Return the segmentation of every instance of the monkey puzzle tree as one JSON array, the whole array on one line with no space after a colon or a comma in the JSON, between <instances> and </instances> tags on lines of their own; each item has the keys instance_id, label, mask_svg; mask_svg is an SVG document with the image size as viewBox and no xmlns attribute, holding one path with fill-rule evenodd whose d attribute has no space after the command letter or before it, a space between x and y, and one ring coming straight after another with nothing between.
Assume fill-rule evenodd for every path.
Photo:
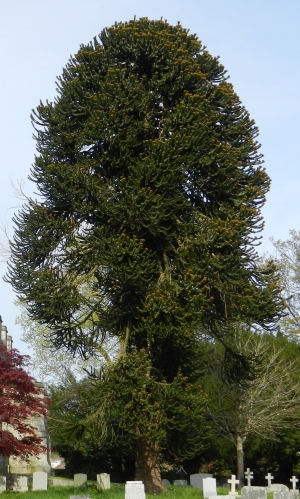
<instances>
[{"instance_id":1,"label":"monkey puzzle tree","mask_svg":"<svg viewBox=\"0 0 300 499\"><path fill-rule=\"evenodd\" d=\"M269 186L269 178L261 166L262 160L256 138L258 131L225 76L224 67L202 47L196 36L181 27L144 18L106 28L91 44L81 46L77 54L71 58L58 81L58 95L53 103L40 104L31 116L36 130L37 152L30 179L36 183L40 196L37 200L30 199L15 217L15 234L11 246L12 254L7 279L25 302L31 318L49 327L53 345L83 352L97 348L107 337L117 338L119 347L116 362L136 361L146 354L148 367L143 372L146 390L176 383L179 376L191 373L191 353L196 349L200 330L217 337L228 345L228 355L235 356L228 337L227 322L235 320L271 328L280 314L281 304L276 277L271 267L261 271L256 266L255 242L263 224L259 213ZM145 430L142 400L138 406L127 401L127 411L140 409L141 425L135 413L138 464L136 478L145 480L148 491L160 490L157 460L161 425L165 423L164 417L151 421L152 432Z\"/></svg>"},{"instance_id":2,"label":"monkey puzzle tree","mask_svg":"<svg viewBox=\"0 0 300 499\"><path fill-rule=\"evenodd\" d=\"M204 417L204 402L206 398L199 384L189 382L188 378L179 373L171 383L158 382L156 377L147 374L152 367L145 351L128 354L120 361L102 370L101 375L83 379L78 382L71 376L66 376L64 385L51 388L50 434L54 449L67 458L67 465L79 454L87 461L94 461L94 455L102 456L104 466L110 474L115 475L115 465L122 468L122 460L126 470L126 460L130 462L133 455L137 454L135 473L144 478L149 488L149 481L144 471L145 458L139 456L140 452L148 454L160 444L164 450L164 456L173 463L177 463L202 451L206 445L207 424ZM156 482L156 474L159 470L159 453L155 451L156 463L151 456L152 478ZM109 463L113 456L118 457L114 465L113 460Z\"/></svg>"}]
</instances>

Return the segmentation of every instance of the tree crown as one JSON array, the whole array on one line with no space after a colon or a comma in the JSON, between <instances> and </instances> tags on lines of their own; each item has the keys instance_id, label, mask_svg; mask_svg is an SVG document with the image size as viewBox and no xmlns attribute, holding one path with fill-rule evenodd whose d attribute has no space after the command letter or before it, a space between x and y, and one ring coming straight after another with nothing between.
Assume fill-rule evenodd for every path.
<instances>
[{"instance_id":1,"label":"tree crown","mask_svg":"<svg viewBox=\"0 0 300 499\"><path fill-rule=\"evenodd\" d=\"M52 328L54 344L72 349L94 347L108 334L118 337L124 348L153 349L153 358L159 358L162 350L169 347L176 356L183 344L189 349L200 326L217 336L226 337L226 322L231 319L273 327L282 307L273 268L259 270L256 264L255 242L262 225L260 210L269 186L269 178L261 166L262 160L256 140L258 130L225 76L224 67L202 47L196 36L181 27L143 18L106 29L90 44L81 46L79 52L71 58L58 81L58 96L53 103L40 104L31 116L35 127L38 153L30 175L41 195L40 201L31 200L15 217L16 228L8 279L26 303L32 318ZM90 286L92 292L86 295L84 286ZM87 335L83 324L89 323Z\"/></svg>"}]
</instances>

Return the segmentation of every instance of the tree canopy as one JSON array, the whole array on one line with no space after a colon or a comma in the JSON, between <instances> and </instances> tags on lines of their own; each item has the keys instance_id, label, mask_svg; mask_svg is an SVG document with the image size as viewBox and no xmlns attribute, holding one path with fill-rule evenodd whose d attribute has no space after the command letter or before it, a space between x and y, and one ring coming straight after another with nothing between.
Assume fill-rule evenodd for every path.
<instances>
[{"instance_id":1,"label":"tree canopy","mask_svg":"<svg viewBox=\"0 0 300 499\"><path fill-rule=\"evenodd\" d=\"M209 374L206 381L205 390L208 396L208 413L216 428L218 433L233 443L236 448L237 462L237 477L241 487L244 482L244 444L250 435L264 439L275 440L281 432L299 428L300 415L299 391L300 387L298 354L299 346L293 341L291 345L286 337L284 342L278 337L247 330L241 326L236 328L234 334L236 347L241 353L252 357L253 367L253 378L249 380L230 380L224 371L224 349L216 344L209 368ZM291 360L290 350L296 353Z\"/></svg>"},{"instance_id":2,"label":"tree canopy","mask_svg":"<svg viewBox=\"0 0 300 499\"><path fill-rule=\"evenodd\" d=\"M285 241L277 240L272 240L274 246L276 251L276 260L280 270L280 274L284 297L287 304L287 314L281 322L281 326L285 331L287 333L295 333L299 334L300 330L300 322L299 315L300 306L299 302L300 294L300 232L295 230L291 230L289 239Z\"/></svg>"},{"instance_id":3,"label":"tree canopy","mask_svg":"<svg viewBox=\"0 0 300 499\"><path fill-rule=\"evenodd\" d=\"M148 368L144 374L146 387L151 376L156 387L175 383L179 376L190 376L194 368L197 343L204 333L215 337L225 344L233 362L241 360L228 341L232 320L272 328L280 316L282 305L276 274L271 266L261 269L257 266L255 246L263 225L260 213L270 181L264 169L256 138L258 131L226 77L224 67L204 49L198 39L184 28L142 18L108 28L71 58L57 82L57 96L54 102L41 103L31 116L36 131L37 151L30 178L36 185L40 197L28 201L14 218L15 234L11 244L12 257L6 279L11 283L26 306L31 318L48 327L53 345L85 353L97 348L108 338L116 338L118 342L117 361L124 362L146 355ZM143 435L142 417L139 425L136 421L136 441L152 438L147 432ZM153 435L159 439L161 421L159 417Z\"/></svg>"}]
</instances>

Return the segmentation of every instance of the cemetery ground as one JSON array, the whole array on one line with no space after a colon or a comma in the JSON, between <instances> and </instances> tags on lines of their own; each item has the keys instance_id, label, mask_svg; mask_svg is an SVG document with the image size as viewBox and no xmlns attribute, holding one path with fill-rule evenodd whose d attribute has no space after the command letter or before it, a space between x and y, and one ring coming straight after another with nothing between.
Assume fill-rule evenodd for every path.
<instances>
[{"instance_id":1,"label":"cemetery ground","mask_svg":"<svg viewBox=\"0 0 300 499\"><path fill-rule=\"evenodd\" d=\"M30 490L27 492L14 492L10 490L4 491L1 494L1 499L69 499L72 495L81 496L88 496L92 499L124 499L125 489L125 484L111 484L111 489L102 491L97 489L96 482L92 482L88 481L88 486L84 488L80 487L80 488L56 486L50 486L47 491L36 491ZM171 485L166 487L169 491L166 493L160 493L161 496L165 496L169 499L203 499L202 489L197 489L189 486L185 487ZM228 488L217 487L218 495L228 495ZM157 494L146 494L146 498L149 499L157 497ZM271 499L272 494L268 494L268 499Z\"/></svg>"}]
</instances>

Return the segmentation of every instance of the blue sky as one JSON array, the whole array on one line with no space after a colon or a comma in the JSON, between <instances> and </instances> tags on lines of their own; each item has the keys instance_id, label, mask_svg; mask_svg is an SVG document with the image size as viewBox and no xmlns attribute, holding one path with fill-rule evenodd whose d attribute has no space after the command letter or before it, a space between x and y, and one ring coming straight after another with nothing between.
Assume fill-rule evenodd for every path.
<instances>
[{"instance_id":1,"label":"blue sky","mask_svg":"<svg viewBox=\"0 0 300 499\"><path fill-rule=\"evenodd\" d=\"M197 35L212 55L220 57L241 100L260 129L261 150L265 157L265 166L272 181L271 189L263 213L266 223L260 252L273 250L269 238L288 239L290 229L300 230L300 177L299 170L300 100L299 96L300 64L300 0L281 1L277 0L159 0L0 0L0 61L1 67L0 90L0 171L1 175L0 216L2 223L11 226L12 215L20 205L20 201L14 197L12 185L25 180L25 193L32 194L34 187L27 179L34 156L35 148L30 120L31 109L36 107L40 100L53 100L55 93L55 80L67 62L70 55L76 53L81 43L87 43L105 27L113 23L146 16L151 19L167 19L169 23L176 24L178 20L186 28ZM19 310L14 305L14 295L9 285L0 280L0 313L14 340L14 346L25 353L26 345L19 340L20 330L14 323ZM5 274L5 263L0 265L0 275Z\"/></svg>"}]
</instances>

